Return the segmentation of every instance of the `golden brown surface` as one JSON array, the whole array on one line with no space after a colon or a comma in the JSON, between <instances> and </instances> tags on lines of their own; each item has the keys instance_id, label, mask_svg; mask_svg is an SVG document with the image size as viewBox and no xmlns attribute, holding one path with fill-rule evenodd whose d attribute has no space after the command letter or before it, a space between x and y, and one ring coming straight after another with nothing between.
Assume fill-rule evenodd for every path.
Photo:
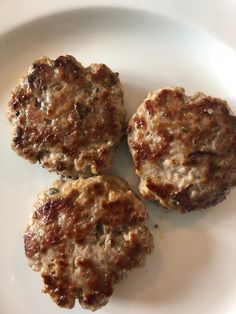
<instances>
[{"instance_id":1,"label":"golden brown surface","mask_svg":"<svg viewBox=\"0 0 236 314\"><path fill-rule=\"evenodd\" d=\"M38 196L33 213L28 222L24 235L25 253L29 261L29 265L36 271L40 271L44 285L44 292L49 293L52 298L59 306L72 308L76 299L78 299L82 307L95 310L106 304L113 291L113 285L121 281L129 270L143 265L147 254L151 253L153 246L153 238L145 224L147 214L143 203L130 189L126 181L117 177L101 176L71 181L58 180Z\"/></svg>"},{"instance_id":2,"label":"golden brown surface","mask_svg":"<svg viewBox=\"0 0 236 314\"><path fill-rule=\"evenodd\" d=\"M38 161L46 168L51 171L55 171L62 175L76 177L81 174L86 176L91 174L95 174L105 171L109 168L113 155L114 149L119 142L124 130L126 113L123 103L123 92L117 73L113 73L105 64L93 64L85 68L72 56L61 56L54 60L44 57L35 61L29 69L28 74L21 81L13 92L9 105L9 120L12 125L12 147L17 154L34 163Z\"/></svg>"},{"instance_id":3,"label":"golden brown surface","mask_svg":"<svg viewBox=\"0 0 236 314\"><path fill-rule=\"evenodd\" d=\"M191 97L185 95L184 88L165 88L158 91L150 92L147 97L130 120L128 128L128 143L135 165L137 175L141 178L139 188L140 192L144 197L158 201L163 207L176 209L182 212L208 207L216 204L224 199L230 188L236 184L236 117L231 114L225 101L199 93Z\"/></svg>"}]
</instances>

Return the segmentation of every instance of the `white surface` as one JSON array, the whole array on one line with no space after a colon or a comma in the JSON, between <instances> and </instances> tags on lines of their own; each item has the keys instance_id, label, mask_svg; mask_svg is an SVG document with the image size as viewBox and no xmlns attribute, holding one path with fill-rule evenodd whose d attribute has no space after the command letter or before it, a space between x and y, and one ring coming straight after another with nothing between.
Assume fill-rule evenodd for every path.
<instances>
[{"instance_id":1,"label":"white surface","mask_svg":"<svg viewBox=\"0 0 236 314\"><path fill-rule=\"evenodd\" d=\"M11 90L32 61L39 56L46 55L53 58L65 53L71 53L85 64L92 62L103 62L119 73L124 87L126 104L130 116L149 90L167 86L184 86L189 94L198 90L227 99L232 108L236 111L236 93L235 84L236 60L234 31L236 7L235 1L99 1L100 6L109 3L110 7L99 8L94 6L96 1L80 1L80 9L77 1L26 1L1 0L0 9L1 29L0 34L0 132L1 136L0 173L1 202L0 237L1 254L0 263L1 274L0 287L0 314L85 313L78 305L71 311L58 308L50 300L48 296L40 293L41 287L40 275L29 270L23 251L22 232L36 195L46 185L51 183L56 176L16 156L11 150L9 144L9 130L5 115L7 101ZM116 288L109 304L97 313L149 314L158 313L163 314L236 313L236 190L233 190L226 200L214 208L204 211L183 215L175 213L163 213L150 203L146 202L150 217L150 225L155 238L155 252L148 258L146 267L132 272L125 281ZM133 173L133 166L124 140L117 152L113 167L113 173L125 177L136 191L137 180ZM155 223L159 225L158 229L153 228Z\"/></svg>"}]
</instances>

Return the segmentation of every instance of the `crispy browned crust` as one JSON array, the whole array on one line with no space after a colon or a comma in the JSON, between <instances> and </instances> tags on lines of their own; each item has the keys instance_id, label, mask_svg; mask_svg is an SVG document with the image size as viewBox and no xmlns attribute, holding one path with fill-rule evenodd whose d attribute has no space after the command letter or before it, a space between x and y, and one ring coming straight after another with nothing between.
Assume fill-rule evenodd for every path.
<instances>
[{"instance_id":1,"label":"crispy browned crust","mask_svg":"<svg viewBox=\"0 0 236 314\"><path fill-rule=\"evenodd\" d=\"M38 196L34 212L27 225L24 236L25 252L30 264L33 269L41 272L44 284L44 292L49 293L52 298L59 306L72 308L77 297L83 307L95 310L108 302L113 290L113 285L122 280L127 271L144 264L145 256L151 252L153 245L153 238L145 225L146 219L146 211L143 203L130 189L126 181L117 177L99 176L73 181L67 181L59 180Z\"/></svg>"},{"instance_id":2,"label":"crispy browned crust","mask_svg":"<svg viewBox=\"0 0 236 314\"><path fill-rule=\"evenodd\" d=\"M140 192L144 197L159 201L164 207L176 209L182 212L208 207L216 204L224 199L230 188L236 184L236 117L231 114L225 101L199 93L191 97L186 96L182 88L164 88L150 93L130 120L127 132L129 146L135 165L137 175L141 177Z\"/></svg>"},{"instance_id":3,"label":"crispy browned crust","mask_svg":"<svg viewBox=\"0 0 236 314\"><path fill-rule=\"evenodd\" d=\"M23 78L14 91L9 102L9 120L12 125L12 147L17 154L34 163L38 161L49 170L67 176L78 177L79 174L86 175L99 173L105 171L109 168L115 147L118 143L123 133L126 113L123 103L123 94L121 85L117 73L113 73L105 64L92 64L85 69L73 56L61 56L54 60L44 57L35 61L29 69L27 76Z\"/></svg>"}]
</instances>

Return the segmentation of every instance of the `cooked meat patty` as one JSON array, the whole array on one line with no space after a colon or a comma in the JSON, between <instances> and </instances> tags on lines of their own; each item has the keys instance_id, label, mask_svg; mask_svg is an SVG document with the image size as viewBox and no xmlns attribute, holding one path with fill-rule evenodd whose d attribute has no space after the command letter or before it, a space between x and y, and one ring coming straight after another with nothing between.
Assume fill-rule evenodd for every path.
<instances>
[{"instance_id":1,"label":"cooked meat patty","mask_svg":"<svg viewBox=\"0 0 236 314\"><path fill-rule=\"evenodd\" d=\"M54 302L63 307L72 308L77 298L83 307L91 310L95 310L106 304L113 291L113 285L121 281L130 269L144 265L146 255L150 253L153 247L153 238L145 224L147 214L143 203L130 189L126 181L118 177L102 176L96 176L72 181L58 180L38 196L35 206L35 210L30 218L25 231L24 237L25 253L33 270L40 271L43 280L45 293L49 293Z\"/></svg>"},{"instance_id":2,"label":"cooked meat patty","mask_svg":"<svg viewBox=\"0 0 236 314\"><path fill-rule=\"evenodd\" d=\"M101 173L109 168L115 147L119 142L124 130L126 113L123 103L123 92L117 73L113 73L105 64L92 64L88 67L84 68L74 57L66 55L53 60L45 57L35 61L29 69L27 75L21 80L12 94L9 104L9 121L11 122L13 135L12 146L17 154L34 163L39 162L50 171L55 171L64 176L78 177L80 175L86 175Z\"/></svg>"},{"instance_id":3,"label":"cooked meat patty","mask_svg":"<svg viewBox=\"0 0 236 314\"><path fill-rule=\"evenodd\" d=\"M162 206L184 212L207 207L214 205L223 200L231 187L236 184L236 117L231 114L226 102L220 99L204 95L203 93L198 93L193 96L186 96L183 88L164 88L157 91L150 92L129 121L128 134L128 143L135 165L136 173L140 178L139 191L145 198L158 201Z\"/></svg>"}]
</instances>

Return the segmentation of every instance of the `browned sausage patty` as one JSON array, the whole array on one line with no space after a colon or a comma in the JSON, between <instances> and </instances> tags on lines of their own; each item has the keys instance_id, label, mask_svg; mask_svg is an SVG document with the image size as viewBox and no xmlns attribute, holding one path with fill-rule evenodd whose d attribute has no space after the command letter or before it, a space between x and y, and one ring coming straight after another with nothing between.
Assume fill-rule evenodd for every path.
<instances>
[{"instance_id":1,"label":"browned sausage patty","mask_svg":"<svg viewBox=\"0 0 236 314\"><path fill-rule=\"evenodd\" d=\"M78 175L86 175L101 173L109 168L115 147L119 142L124 130L126 113L123 103L123 92L117 73L113 73L105 64L92 64L85 69L73 56L61 56L54 60L44 57L35 61L29 69L27 75L21 80L12 94L9 104L9 119L12 125L12 146L17 154L34 163L39 162L50 171L55 171L60 174L66 176L78 177Z\"/></svg>"},{"instance_id":2,"label":"browned sausage patty","mask_svg":"<svg viewBox=\"0 0 236 314\"><path fill-rule=\"evenodd\" d=\"M208 207L216 204L224 199L230 188L236 184L236 117L231 114L225 101L198 93L193 96L186 96L183 88L164 88L157 91L150 92L129 121L128 134L128 143L135 165L136 173L140 178L139 190L145 198L159 201L164 207L176 209L182 212Z\"/></svg>"},{"instance_id":3,"label":"browned sausage patty","mask_svg":"<svg viewBox=\"0 0 236 314\"><path fill-rule=\"evenodd\" d=\"M153 247L153 238L145 224L147 214L143 203L130 189L126 181L118 177L102 176L97 176L89 178L70 181L58 180L38 196L34 211L29 220L24 235L25 253L33 270L40 271L44 285L44 292L49 293L54 302L63 307L72 308L77 298L82 307L95 310L106 304L113 291L113 285L121 281L130 269L144 265L146 255L150 253Z\"/></svg>"}]
</instances>

